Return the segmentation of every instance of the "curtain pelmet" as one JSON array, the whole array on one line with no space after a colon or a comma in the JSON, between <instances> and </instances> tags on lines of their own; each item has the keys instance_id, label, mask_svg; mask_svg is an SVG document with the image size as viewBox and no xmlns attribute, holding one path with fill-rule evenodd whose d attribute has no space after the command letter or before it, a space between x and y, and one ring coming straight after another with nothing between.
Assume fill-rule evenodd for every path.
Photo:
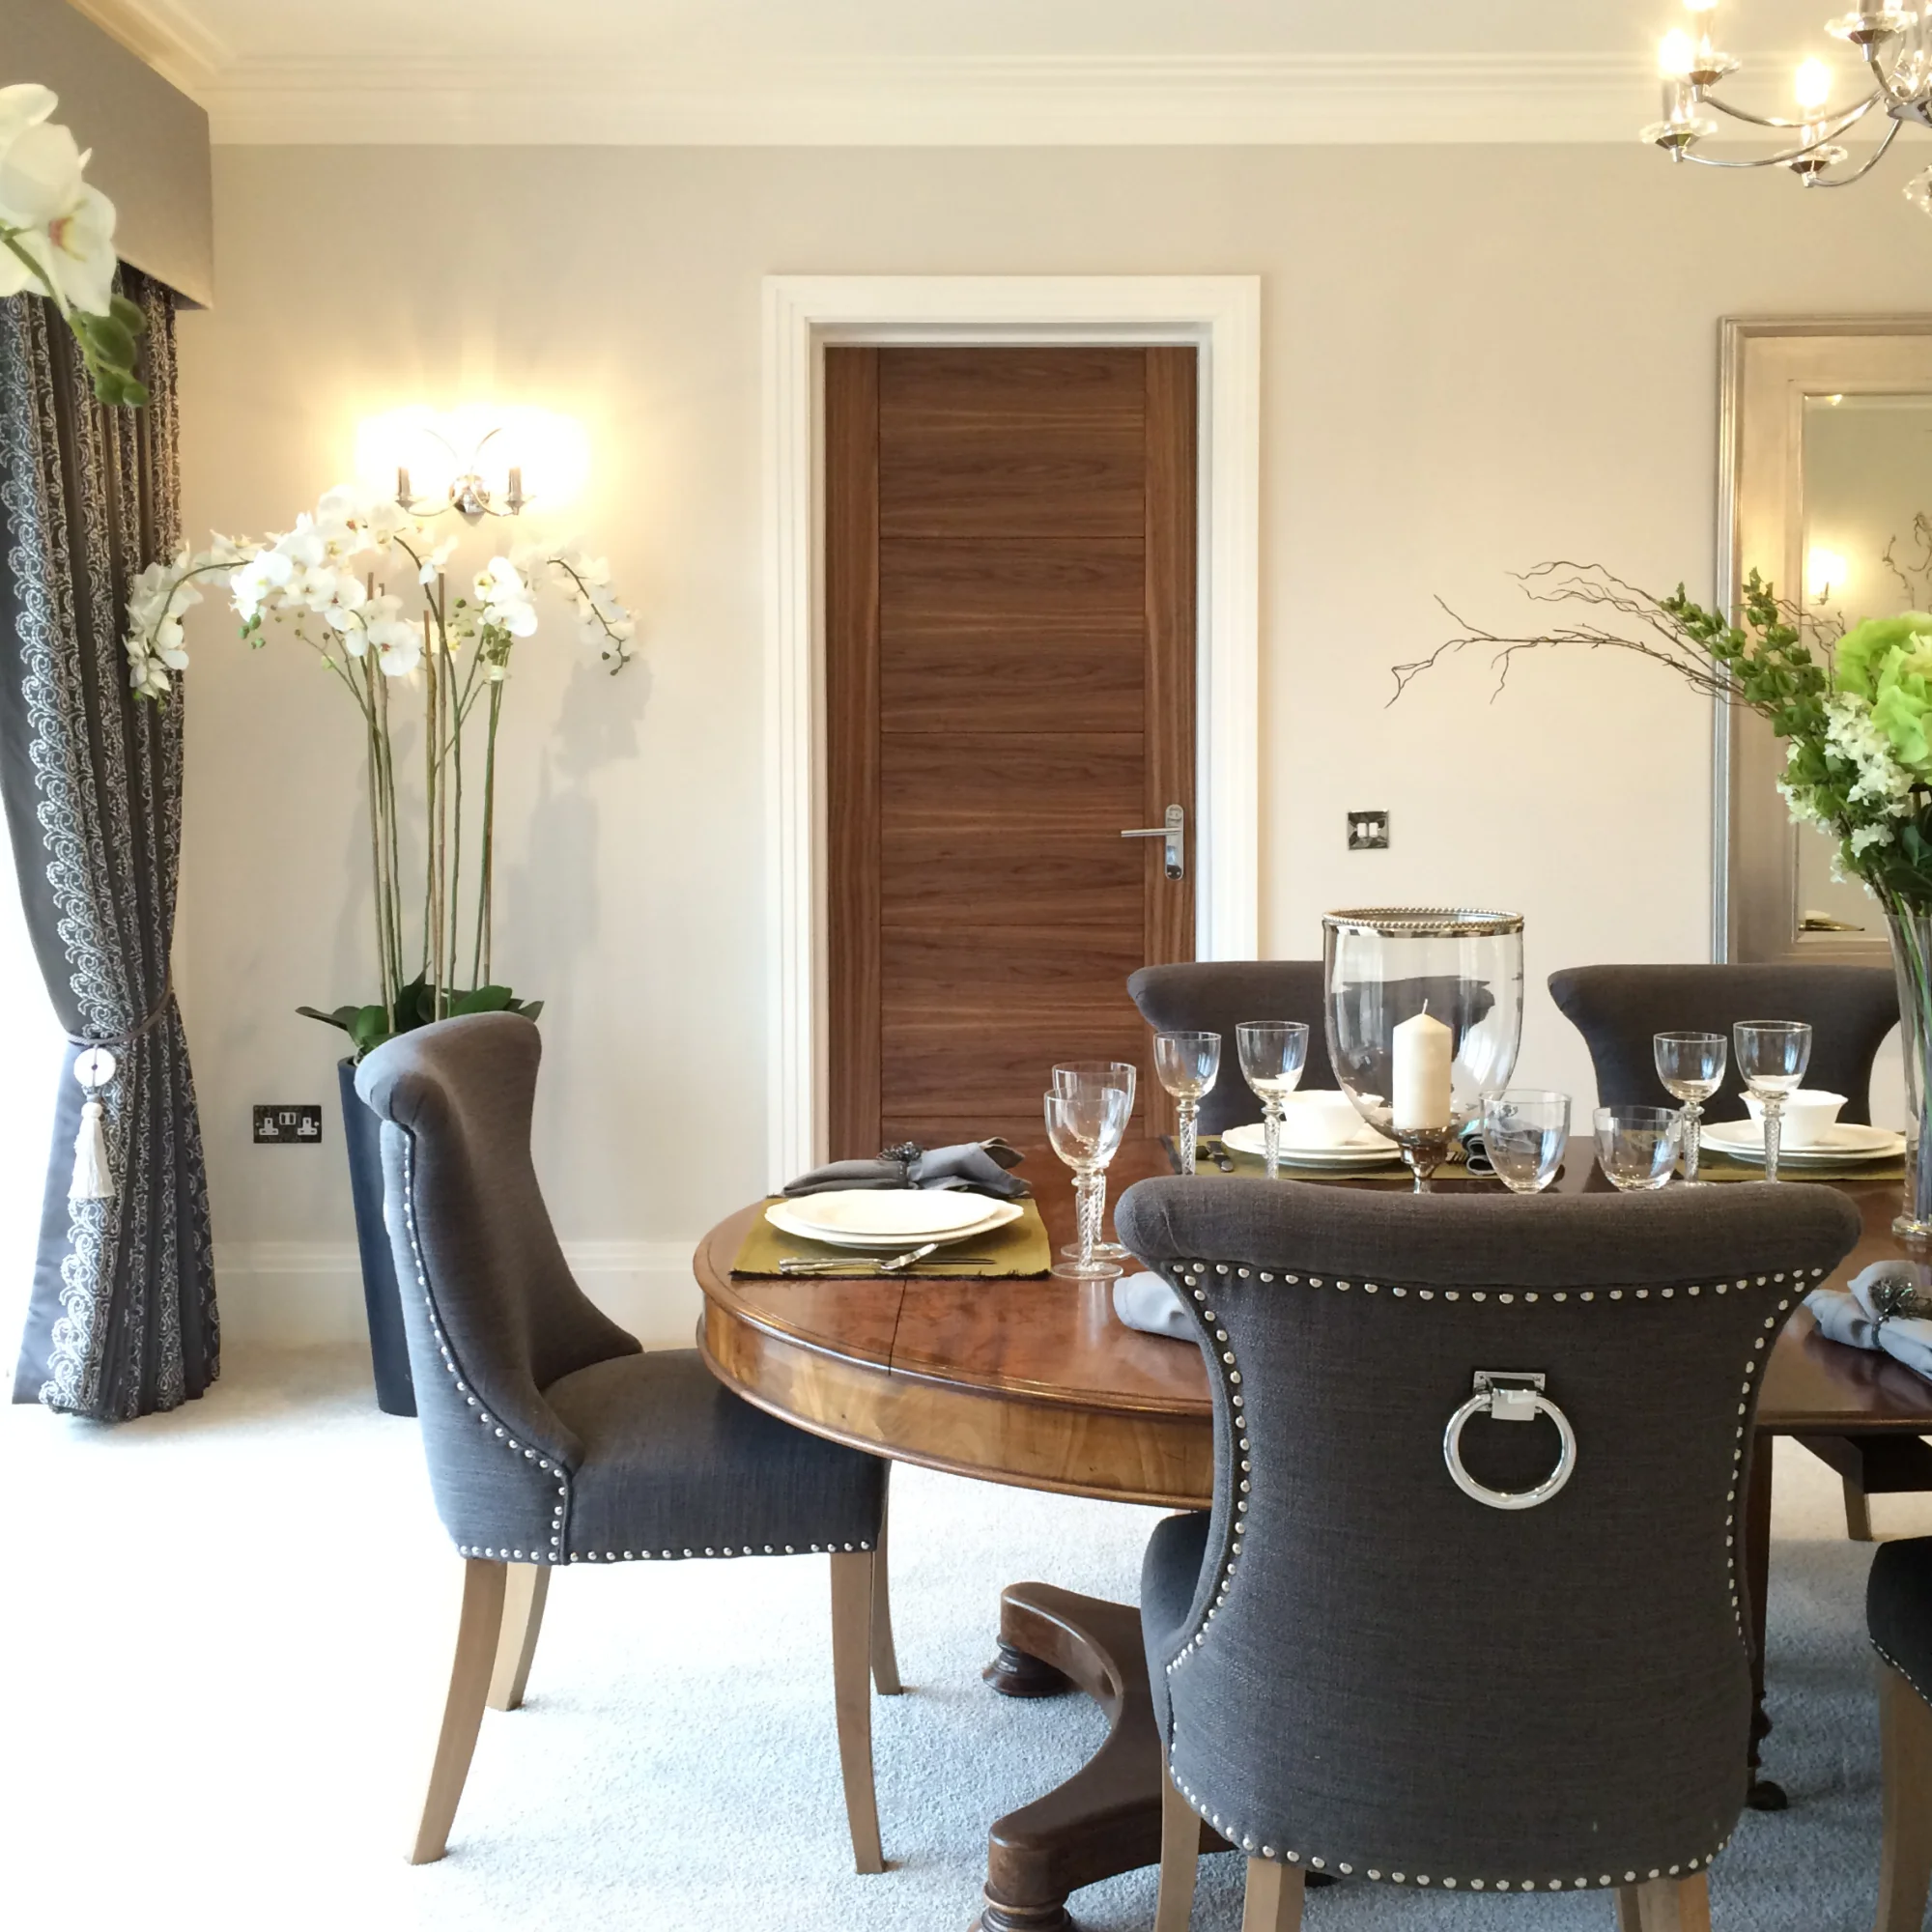
<instances>
[{"instance_id":1,"label":"curtain pelmet","mask_svg":"<svg viewBox=\"0 0 1932 1932\"><path fill-rule=\"evenodd\" d=\"M147 409L109 411L99 406L66 330L45 301L26 295L0 301L0 786L28 929L56 1012L72 1040L108 1042L120 1070L103 1096L116 1194L102 1202L67 1199L81 1095L69 1050L58 1094L34 1289L14 1398L108 1421L170 1407L203 1392L218 1372L218 1338L202 1145L187 1049L169 979L181 836L183 696L180 685L165 707L136 701L128 690L121 636L128 587L139 569L178 548L180 525L173 301L164 286L124 270L125 292L146 311ZM44 1104L14 1091L10 1105Z\"/></svg>"}]
</instances>

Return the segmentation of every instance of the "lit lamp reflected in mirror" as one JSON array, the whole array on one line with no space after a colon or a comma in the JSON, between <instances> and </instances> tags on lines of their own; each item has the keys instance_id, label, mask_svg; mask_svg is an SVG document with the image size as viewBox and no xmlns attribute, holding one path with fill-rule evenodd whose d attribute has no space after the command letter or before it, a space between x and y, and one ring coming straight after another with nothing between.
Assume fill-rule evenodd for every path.
<instances>
[{"instance_id":1,"label":"lit lamp reflected in mirror","mask_svg":"<svg viewBox=\"0 0 1932 1932\"><path fill-rule=\"evenodd\" d=\"M415 405L365 418L357 428L355 468L359 479L370 489L393 489L398 501L420 516L451 509L474 525L487 517L516 517L531 506L550 511L565 508L581 495L588 470L588 443L582 425L573 418L531 407L474 404L444 412Z\"/></svg>"},{"instance_id":2,"label":"lit lamp reflected in mirror","mask_svg":"<svg viewBox=\"0 0 1932 1932\"><path fill-rule=\"evenodd\" d=\"M1847 559L1840 552L1815 543L1807 550L1805 561L1805 591L1807 604L1823 607L1843 596L1848 575Z\"/></svg>"}]
</instances>

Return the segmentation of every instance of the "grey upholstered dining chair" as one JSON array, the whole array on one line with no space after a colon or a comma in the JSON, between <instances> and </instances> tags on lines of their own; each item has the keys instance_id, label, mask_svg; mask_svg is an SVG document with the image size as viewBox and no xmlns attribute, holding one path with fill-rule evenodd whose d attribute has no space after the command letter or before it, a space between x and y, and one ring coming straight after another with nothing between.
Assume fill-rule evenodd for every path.
<instances>
[{"instance_id":1,"label":"grey upholstered dining chair","mask_svg":"<svg viewBox=\"0 0 1932 1932\"><path fill-rule=\"evenodd\" d=\"M1932 1878L1932 1808L1926 1795L1932 1784L1932 1536L1886 1544L1876 1550L1866 1588L1869 1637L1879 1656L1883 1831L1878 1906L1874 1932L1920 1932Z\"/></svg>"},{"instance_id":2,"label":"grey upholstered dining chair","mask_svg":"<svg viewBox=\"0 0 1932 1932\"><path fill-rule=\"evenodd\" d=\"M1836 965L1727 964L1599 965L1559 971L1548 980L1553 1001L1583 1036L1593 1062L1600 1103L1671 1104L1656 1073L1653 1039L1660 1031L1706 1031L1729 1037L1736 1021L1794 1018L1813 1025L1813 1046L1804 1084L1845 1095L1842 1120L1869 1123L1871 1076L1876 1056L1900 1016L1893 975L1885 968ZM1932 1450L1915 1437L1804 1435L1796 1438L1840 1477L1849 1537L1871 1542L1870 1494L1932 1489ZM1719 1120L1743 1116L1742 1087L1732 1058L1720 1093L1705 1105L1707 1118Z\"/></svg>"},{"instance_id":3,"label":"grey upholstered dining chair","mask_svg":"<svg viewBox=\"0 0 1932 1932\"><path fill-rule=\"evenodd\" d=\"M1261 1121L1261 1103L1242 1076L1236 1055L1236 1029L1241 1021L1272 1019L1303 1021L1311 1028L1300 1086L1305 1089L1331 1089L1336 1085L1325 1043L1323 962L1318 961L1207 961L1145 967L1130 975L1126 988L1145 1019L1156 1031L1212 1031L1223 1036L1221 1065L1215 1087L1200 1103L1199 1131L1205 1135L1221 1135L1228 1127Z\"/></svg>"},{"instance_id":4,"label":"grey upholstered dining chair","mask_svg":"<svg viewBox=\"0 0 1932 1932\"><path fill-rule=\"evenodd\" d=\"M1131 1250L1175 1284L1199 1331L1215 1411L1214 1508L1158 1523L1144 1559L1142 1618L1167 1772L1158 1932L1185 1926L1201 1815L1248 1856L1248 1932L1292 1932L1307 1872L1446 1891L1615 1890L1625 1929L1706 1927L1705 1868L1729 1837L1745 1800L1751 1690L1742 1590L1746 1463L1763 1365L1783 1321L1857 1238L1858 1215L1833 1189L1748 1184L1632 1196L1399 1195L1211 1179L1144 1180L1120 1201L1116 1227Z\"/></svg>"},{"instance_id":5,"label":"grey upholstered dining chair","mask_svg":"<svg viewBox=\"0 0 1932 1932\"><path fill-rule=\"evenodd\" d=\"M442 1857L487 1701L508 1710L521 1703L552 1569L566 1565L824 1552L830 1555L835 1703L849 1828L858 1870L883 1871L871 1764L868 1663L883 1693L898 1690L882 1575L887 1464L775 1420L722 1387L693 1350L648 1352L583 1296L569 1272L539 1190L530 1153L530 1120L541 1050L536 1026L501 1012L454 1019L396 1037L368 1056L357 1071L356 1090L382 1119L386 1217L396 1260L434 1501L466 1567L455 1659L412 1861Z\"/></svg>"},{"instance_id":6,"label":"grey upholstered dining chair","mask_svg":"<svg viewBox=\"0 0 1932 1932\"><path fill-rule=\"evenodd\" d=\"M1893 975L1886 968L1834 965L1726 964L1597 965L1555 972L1548 981L1551 998L1583 1036L1593 1062L1600 1104L1671 1104L1656 1073L1653 1038L1661 1031L1704 1031L1730 1037L1734 1023L1755 1019L1806 1020L1813 1028L1813 1046L1804 1085L1844 1094L1843 1120L1862 1123L1870 1121L1870 1080L1876 1056L1899 1016ZM1734 1064L1727 1065L1725 1085L1705 1108L1712 1119L1743 1115L1742 1087Z\"/></svg>"}]
</instances>

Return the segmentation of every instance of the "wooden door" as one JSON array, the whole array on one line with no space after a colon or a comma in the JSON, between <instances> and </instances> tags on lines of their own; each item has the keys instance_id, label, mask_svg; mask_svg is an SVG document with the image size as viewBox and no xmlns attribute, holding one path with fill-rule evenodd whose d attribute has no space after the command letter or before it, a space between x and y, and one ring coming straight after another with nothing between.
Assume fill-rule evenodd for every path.
<instances>
[{"instance_id":1,"label":"wooden door","mask_svg":"<svg viewBox=\"0 0 1932 1932\"><path fill-rule=\"evenodd\" d=\"M1195 352L1169 348L832 348L825 362L830 1129L834 1156L865 1154L907 1138L931 1146L999 1132L1033 1143L1042 1137L1041 1097L1057 1060L1117 1058L1140 1063L1144 1097L1153 1087L1145 1029L1123 986L1133 969L1194 956ZM1161 839L1122 839L1122 830L1159 824L1171 804L1186 814L1185 875L1169 880ZM1136 1132L1160 1119L1157 1096L1138 1107Z\"/></svg>"}]
</instances>

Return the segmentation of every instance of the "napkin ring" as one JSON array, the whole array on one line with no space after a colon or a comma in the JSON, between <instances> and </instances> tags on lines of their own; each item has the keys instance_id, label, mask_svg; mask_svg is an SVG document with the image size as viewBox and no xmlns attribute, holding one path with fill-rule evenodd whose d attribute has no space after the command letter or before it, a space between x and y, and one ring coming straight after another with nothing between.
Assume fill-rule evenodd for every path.
<instances>
[{"instance_id":1,"label":"napkin ring","mask_svg":"<svg viewBox=\"0 0 1932 1932\"><path fill-rule=\"evenodd\" d=\"M900 1170L900 1184L907 1187L912 1184L912 1165L922 1156L923 1150L920 1144L908 1141L882 1149L880 1154L882 1160L897 1163Z\"/></svg>"},{"instance_id":2,"label":"napkin ring","mask_svg":"<svg viewBox=\"0 0 1932 1932\"><path fill-rule=\"evenodd\" d=\"M1917 1283L1900 1275L1885 1277L1871 1287L1871 1302L1875 1322L1879 1327L1891 1319L1922 1319L1932 1315L1932 1305L1919 1295Z\"/></svg>"},{"instance_id":3,"label":"napkin ring","mask_svg":"<svg viewBox=\"0 0 1932 1932\"><path fill-rule=\"evenodd\" d=\"M1568 1484L1577 1463L1577 1440L1572 1426L1561 1408L1543 1393L1546 1378L1540 1373L1476 1371L1473 1378L1474 1393L1455 1411L1445 1428L1441 1450L1450 1474L1461 1492L1486 1506L1509 1512L1532 1508L1550 1500ZM1531 1422L1540 1414L1548 1416L1560 1437L1559 1459L1549 1474L1530 1489L1512 1492L1495 1491L1474 1480L1463 1463L1459 1444L1463 1431L1469 1419L1484 1412L1500 1421Z\"/></svg>"}]
</instances>

